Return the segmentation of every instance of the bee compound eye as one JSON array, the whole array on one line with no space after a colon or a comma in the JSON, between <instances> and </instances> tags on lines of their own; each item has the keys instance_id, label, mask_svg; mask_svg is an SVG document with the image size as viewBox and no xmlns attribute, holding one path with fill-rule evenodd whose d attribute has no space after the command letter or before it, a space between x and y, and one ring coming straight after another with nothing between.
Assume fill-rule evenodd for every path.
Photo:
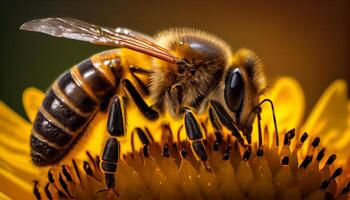
<instances>
[{"instance_id":1,"label":"bee compound eye","mask_svg":"<svg viewBox=\"0 0 350 200\"><path fill-rule=\"evenodd\" d=\"M237 112L242 104L244 92L244 84L242 76L240 71L239 68L234 68L232 69L231 69L226 78L225 83L224 95L226 103L229 108L232 112Z\"/></svg>"}]
</instances>

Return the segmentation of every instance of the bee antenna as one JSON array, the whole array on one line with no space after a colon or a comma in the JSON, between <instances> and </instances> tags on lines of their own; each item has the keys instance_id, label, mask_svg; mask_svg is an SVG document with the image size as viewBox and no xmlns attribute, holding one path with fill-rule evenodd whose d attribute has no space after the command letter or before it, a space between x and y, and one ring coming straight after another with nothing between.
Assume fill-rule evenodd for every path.
<instances>
[{"instance_id":1,"label":"bee antenna","mask_svg":"<svg viewBox=\"0 0 350 200\"><path fill-rule=\"evenodd\" d=\"M274 123L276 138L276 143L277 147L279 146L279 142L278 131L276 119L274 106L272 101L269 99L265 99L263 100L258 104L256 108L257 108L258 111L262 111L261 110L261 105L266 102L270 103L271 108L272 112L273 119ZM258 113L258 117L260 116L260 112ZM261 132L261 128L259 128L259 131ZM260 141L260 137L259 135L259 139ZM258 133L260 134L262 133L260 133ZM259 109L260 107L260 110ZM259 123L260 125L260 122Z\"/></svg>"},{"instance_id":2,"label":"bee antenna","mask_svg":"<svg viewBox=\"0 0 350 200\"><path fill-rule=\"evenodd\" d=\"M263 148L262 147L262 138L261 123L261 116L262 108L259 106L257 106L254 110L254 111L257 115L258 121L258 141L259 149Z\"/></svg>"}]
</instances>

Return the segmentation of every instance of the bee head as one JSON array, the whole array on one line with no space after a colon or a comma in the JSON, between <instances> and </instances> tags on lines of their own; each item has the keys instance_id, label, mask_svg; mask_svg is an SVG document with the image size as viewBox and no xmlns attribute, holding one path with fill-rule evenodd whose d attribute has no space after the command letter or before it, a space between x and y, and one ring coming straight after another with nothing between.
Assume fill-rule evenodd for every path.
<instances>
[{"instance_id":1,"label":"bee head","mask_svg":"<svg viewBox=\"0 0 350 200\"><path fill-rule=\"evenodd\" d=\"M241 71L239 68L230 68L227 72L225 79L224 93L224 97L227 107L231 110L229 111L236 113L239 117L239 114L241 111L243 103L244 95L244 91L245 87Z\"/></svg>"},{"instance_id":2,"label":"bee head","mask_svg":"<svg viewBox=\"0 0 350 200\"><path fill-rule=\"evenodd\" d=\"M227 68L224 77L224 89L223 93L225 102L227 107L231 112L235 114L236 121L241 128L246 128L250 129L255 118L255 113L251 111L258 105L260 96L265 93L267 88L266 77L264 73L263 66L260 60L255 53L250 50L246 49L240 49L233 54L232 59L231 67Z\"/></svg>"}]
</instances>

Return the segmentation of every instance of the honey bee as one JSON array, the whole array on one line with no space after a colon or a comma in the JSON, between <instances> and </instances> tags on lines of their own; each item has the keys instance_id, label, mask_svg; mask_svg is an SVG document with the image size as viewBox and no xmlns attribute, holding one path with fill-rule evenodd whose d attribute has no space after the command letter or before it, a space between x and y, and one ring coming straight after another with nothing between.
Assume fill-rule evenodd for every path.
<instances>
[{"instance_id":1,"label":"honey bee","mask_svg":"<svg viewBox=\"0 0 350 200\"><path fill-rule=\"evenodd\" d=\"M29 21L21 26L22 30L41 32L52 36L68 38L103 45L115 46L119 48L99 53L78 64L62 74L53 84L48 91L35 119L30 139L32 160L35 165L40 166L54 165L63 159L72 148L79 138L84 135L84 130L97 112L104 111L107 104L108 112L107 129L109 136L103 148L101 168L105 175L105 182L107 189L112 189L115 185L114 175L116 171L121 147L118 138L126 135L126 99L132 99L141 113L149 120L157 120L160 114L167 112L174 118L184 118L184 125L194 153L201 161L207 161L207 156L203 143L203 131L196 116L208 112L214 129L217 129L220 123L226 127L243 143L239 130L243 133L249 144L253 121L259 113L259 98L266 90L267 86L262 64L256 55L250 49L240 49L235 52L221 39L211 34L195 29L183 28L164 30L153 37L125 28L109 28L95 25L75 19L67 18L47 18ZM153 104L149 106L143 98L150 95ZM149 64L149 66L137 66L139 60Z\"/></svg>"}]
</instances>

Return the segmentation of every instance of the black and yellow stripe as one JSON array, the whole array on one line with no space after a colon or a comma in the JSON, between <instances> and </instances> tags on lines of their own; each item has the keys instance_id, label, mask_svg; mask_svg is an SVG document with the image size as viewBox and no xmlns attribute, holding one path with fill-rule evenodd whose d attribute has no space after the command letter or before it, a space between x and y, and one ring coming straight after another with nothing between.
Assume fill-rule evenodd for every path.
<instances>
[{"instance_id":1,"label":"black and yellow stripe","mask_svg":"<svg viewBox=\"0 0 350 200\"><path fill-rule=\"evenodd\" d=\"M112 96L115 92L120 80L119 79L120 75L112 72L111 68L104 65L103 60L97 55L80 63L70 70L63 73L54 83L47 93L34 122L30 141L31 147L31 153L34 164L41 166L51 165L56 163L62 159L75 144L94 115L97 110L99 105L108 97Z\"/></svg>"}]
</instances>

